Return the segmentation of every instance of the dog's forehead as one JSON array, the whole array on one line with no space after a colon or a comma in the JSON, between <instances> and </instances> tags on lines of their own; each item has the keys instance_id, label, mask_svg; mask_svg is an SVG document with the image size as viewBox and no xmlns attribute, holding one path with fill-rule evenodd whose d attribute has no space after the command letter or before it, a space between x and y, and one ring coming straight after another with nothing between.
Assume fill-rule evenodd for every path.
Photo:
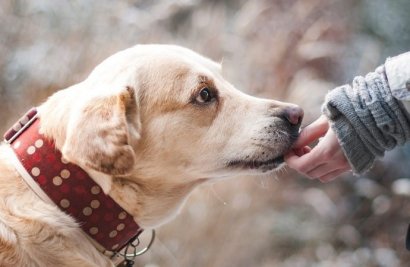
<instances>
[{"instance_id":1,"label":"dog's forehead","mask_svg":"<svg viewBox=\"0 0 410 267\"><path fill-rule=\"evenodd\" d=\"M187 48L182 47L174 45L148 45L146 48L151 51L152 54L158 56L158 58L166 59L174 61L176 64L180 64L184 63L189 65L193 68L205 68L211 71L211 72L220 73L221 69L221 65L208 58L197 53Z\"/></svg>"},{"instance_id":2,"label":"dog's forehead","mask_svg":"<svg viewBox=\"0 0 410 267\"><path fill-rule=\"evenodd\" d=\"M199 73L212 76L221 76L221 65L189 49L174 45L137 45L133 47L119 52L109 57L102 62L92 71L87 80L97 82L120 80L126 80L131 76L135 75L135 71L140 72L148 69L152 75L161 75L165 78L175 74L188 73Z\"/></svg>"},{"instance_id":3,"label":"dog's forehead","mask_svg":"<svg viewBox=\"0 0 410 267\"><path fill-rule=\"evenodd\" d=\"M169 88L176 89L177 84L180 89L187 88L193 88L200 83L207 81L213 81L223 79L221 73L221 66L217 63L203 56L188 49L176 46L164 45L153 45L141 48L141 57L144 61L144 62L139 69L142 75L140 76L146 84L157 84L163 89ZM166 83L173 86L164 86Z\"/></svg>"}]
</instances>

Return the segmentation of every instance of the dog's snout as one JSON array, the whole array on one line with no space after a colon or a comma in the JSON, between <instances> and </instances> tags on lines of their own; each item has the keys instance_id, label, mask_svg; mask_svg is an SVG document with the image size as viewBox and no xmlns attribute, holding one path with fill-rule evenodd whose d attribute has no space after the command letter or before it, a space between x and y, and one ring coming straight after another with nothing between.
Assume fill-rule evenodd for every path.
<instances>
[{"instance_id":1,"label":"dog's snout","mask_svg":"<svg viewBox=\"0 0 410 267\"><path fill-rule=\"evenodd\" d=\"M304 114L304 113L303 109L296 105L292 105L284 108L283 116L290 124L295 126L299 125L302 121Z\"/></svg>"}]
</instances>

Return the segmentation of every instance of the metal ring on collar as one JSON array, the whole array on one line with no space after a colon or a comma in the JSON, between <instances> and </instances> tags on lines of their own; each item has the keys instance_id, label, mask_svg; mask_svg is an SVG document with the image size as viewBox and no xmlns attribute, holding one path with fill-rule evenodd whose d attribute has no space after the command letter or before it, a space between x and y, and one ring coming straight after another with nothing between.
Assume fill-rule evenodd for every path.
<instances>
[{"instance_id":1,"label":"metal ring on collar","mask_svg":"<svg viewBox=\"0 0 410 267\"><path fill-rule=\"evenodd\" d=\"M139 251L137 251L137 248L140 243L140 242L138 238L136 238L137 242L137 244L133 244L133 241L128 244L125 249L123 254L122 252L118 253L125 258L123 259L129 260L127 259L132 260L136 257L140 256L147 252L151 247L154 242L156 234L155 230L152 230L151 233L151 238L147 246ZM131 246L134 250L132 253L128 253L128 251Z\"/></svg>"}]
</instances>

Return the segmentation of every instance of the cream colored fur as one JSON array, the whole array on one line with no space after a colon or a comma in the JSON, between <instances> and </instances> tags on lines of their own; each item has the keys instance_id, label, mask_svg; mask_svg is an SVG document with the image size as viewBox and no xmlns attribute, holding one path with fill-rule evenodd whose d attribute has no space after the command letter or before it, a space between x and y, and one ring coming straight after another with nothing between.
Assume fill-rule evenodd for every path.
<instances>
[{"instance_id":1,"label":"cream colored fur","mask_svg":"<svg viewBox=\"0 0 410 267\"><path fill-rule=\"evenodd\" d=\"M139 45L115 54L97 66L86 80L56 93L40 106L41 130L46 136L54 140L66 159L84 168L91 176L116 202L133 215L137 223L146 229L158 227L175 216L189 194L196 186L213 179L243 174L256 174L277 168L281 164L267 163L250 168L248 162L266 162L283 154L290 146L294 138L294 132L283 118L283 111L289 104L249 96L237 90L222 77L219 65L185 48L163 45ZM111 261L97 251L84 235L74 220L54 206L43 201L29 188L16 171L10 159L10 149L3 143L0 147L0 267L31 266L70 266L74 267L97 266L112 266ZM210 103L202 103L199 94L203 88L210 88L218 95Z\"/></svg>"}]
</instances>

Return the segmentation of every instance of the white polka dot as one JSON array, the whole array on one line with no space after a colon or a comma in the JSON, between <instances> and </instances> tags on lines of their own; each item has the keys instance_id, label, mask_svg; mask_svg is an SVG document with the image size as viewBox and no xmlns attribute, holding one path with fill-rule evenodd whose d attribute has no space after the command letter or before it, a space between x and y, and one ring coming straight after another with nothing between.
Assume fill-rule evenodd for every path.
<instances>
[{"instance_id":1,"label":"white polka dot","mask_svg":"<svg viewBox=\"0 0 410 267\"><path fill-rule=\"evenodd\" d=\"M66 159L62 157L61 160L62 163L64 164L68 164L69 163Z\"/></svg>"},{"instance_id":2,"label":"white polka dot","mask_svg":"<svg viewBox=\"0 0 410 267\"><path fill-rule=\"evenodd\" d=\"M70 177L70 173L67 169L63 169L60 174L62 178L66 179Z\"/></svg>"},{"instance_id":3,"label":"white polka dot","mask_svg":"<svg viewBox=\"0 0 410 267\"><path fill-rule=\"evenodd\" d=\"M118 244L114 244L116 245L112 246L112 250L116 250L119 246Z\"/></svg>"},{"instance_id":4,"label":"white polka dot","mask_svg":"<svg viewBox=\"0 0 410 267\"><path fill-rule=\"evenodd\" d=\"M91 227L89 231L90 234L92 235L96 235L98 232L98 228L96 227Z\"/></svg>"},{"instance_id":5,"label":"white polka dot","mask_svg":"<svg viewBox=\"0 0 410 267\"><path fill-rule=\"evenodd\" d=\"M99 207L100 206L100 202L97 200L92 200L90 204L91 207L95 209Z\"/></svg>"},{"instance_id":6,"label":"white polka dot","mask_svg":"<svg viewBox=\"0 0 410 267\"><path fill-rule=\"evenodd\" d=\"M65 199L62 199L60 202L60 206L64 208L68 208L70 205L70 204L69 200Z\"/></svg>"},{"instance_id":7,"label":"white polka dot","mask_svg":"<svg viewBox=\"0 0 410 267\"><path fill-rule=\"evenodd\" d=\"M115 230L114 230L110 232L109 235L110 238L113 238L118 235L116 234L119 233Z\"/></svg>"},{"instance_id":8,"label":"white polka dot","mask_svg":"<svg viewBox=\"0 0 410 267\"><path fill-rule=\"evenodd\" d=\"M44 143L42 139L37 139L39 140L36 140L34 144L36 146L34 147L41 148L42 147Z\"/></svg>"},{"instance_id":9,"label":"white polka dot","mask_svg":"<svg viewBox=\"0 0 410 267\"><path fill-rule=\"evenodd\" d=\"M125 227L126 226L122 223L121 223L115 228L119 231L122 231Z\"/></svg>"},{"instance_id":10,"label":"white polka dot","mask_svg":"<svg viewBox=\"0 0 410 267\"><path fill-rule=\"evenodd\" d=\"M92 209L89 207L85 207L83 210L83 214L86 216L90 216L92 213Z\"/></svg>"},{"instance_id":11,"label":"white polka dot","mask_svg":"<svg viewBox=\"0 0 410 267\"><path fill-rule=\"evenodd\" d=\"M28 116L24 116L24 117L20 119L20 123L24 125L28 123L29 121L29 120Z\"/></svg>"},{"instance_id":12,"label":"white polka dot","mask_svg":"<svg viewBox=\"0 0 410 267\"><path fill-rule=\"evenodd\" d=\"M31 174L36 177L40 174L40 169L36 167L34 167L33 169L32 167Z\"/></svg>"},{"instance_id":13,"label":"white polka dot","mask_svg":"<svg viewBox=\"0 0 410 267\"><path fill-rule=\"evenodd\" d=\"M121 212L118 216L118 218L122 220L126 218L126 212Z\"/></svg>"},{"instance_id":14,"label":"white polka dot","mask_svg":"<svg viewBox=\"0 0 410 267\"><path fill-rule=\"evenodd\" d=\"M12 129L15 131L18 131L22 128L21 127L20 123L15 123L17 124L13 125Z\"/></svg>"},{"instance_id":15,"label":"white polka dot","mask_svg":"<svg viewBox=\"0 0 410 267\"><path fill-rule=\"evenodd\" d=\"M12 146L16 149L19 148L21 144L21 143L22 142L18 141Z\"/></svg>"},{"instance_id":16,"label":"white polka dot","mask_svg":"<svg viewBox=\"0 0 410 267\"><path fill-rule=\"evenodd\" d=\"M62 180L61 177L57 176L56 175L53 179L53 184L57 186L60 186L62 184Z\"/></svg>"},{"instance_id":17,"label":"white polka dot","mask_svg":"<svg viewBox=\"0 0 410 267\"><path fill-rule=\"evenodd\" d=\"M99 194L100 192L100 187L96 185L91 188L91 193L95 195Z\"/></svg>"},{"instance_id":18,"label":"white polka dot","mask_svg":"<svg viewBox=\"0 0 410 267\"><path fill-rule=\"evenodd\" d=\"M37 149L33 146L29 146L27 149L27 153L30 155L34 154L36 150Z\"/></svg>"}]
</instances>

